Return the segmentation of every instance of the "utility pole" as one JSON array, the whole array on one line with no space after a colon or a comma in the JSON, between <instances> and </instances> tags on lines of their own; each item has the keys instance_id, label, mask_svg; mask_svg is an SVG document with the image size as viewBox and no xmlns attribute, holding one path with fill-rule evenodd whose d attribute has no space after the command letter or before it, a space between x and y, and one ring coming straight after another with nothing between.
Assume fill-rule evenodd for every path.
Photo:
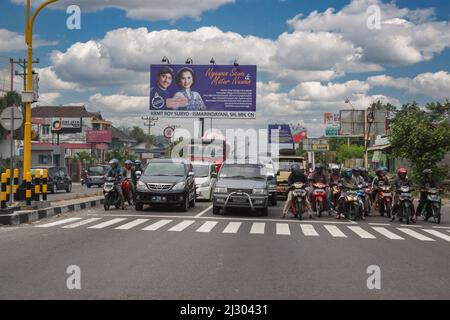
<instances>
[{"instance_id":1,"label":"utility pole","mask_svg":"<svg viewBox=\"0 0 450 320\"><path fill-rule=\"evenodd\" d=\"M24 59L20 58L17 60L15 60L11 58L10 60L11 66L11 91L13 91L13 76L14 74L17 76L22 76L23 78L23 87L25 92L26 90L27 86L27 59ZM23 71L22 73L17 72L13 73L14 71L14 66L15 64L21 67ZM35 60L33 60L33 63L40 63L39 57Z\"/></svg>"},{"instance_id":2,"label":"utility pole","mask_svg":"<svg viewBox=\"0 0 450 320\"><path fill-rule=\"evenodd\" d=\"M371 104L373 105L367 110L367 114L365 118L365 145L365 156L364 160L365 164L365 168L368 169L368 146L370 139L370 135L371 127L374 121L375 121L374 116L374 110L375 104Z\"/></svg>"},{"instance_id":3,"label":"utility pole","mask_svg":"<svg viewBox=\"0 0 450 320\"><path fill-rule=\"evenodd\" d=\"M144 125L148 127L148 135L150 138L151 134L151 127L156 125L156 121L157 122L159 118L157 117L151 117L145 116L141 117L142 120L149 121L144 123Z\"/></svg>"}]
</instances>

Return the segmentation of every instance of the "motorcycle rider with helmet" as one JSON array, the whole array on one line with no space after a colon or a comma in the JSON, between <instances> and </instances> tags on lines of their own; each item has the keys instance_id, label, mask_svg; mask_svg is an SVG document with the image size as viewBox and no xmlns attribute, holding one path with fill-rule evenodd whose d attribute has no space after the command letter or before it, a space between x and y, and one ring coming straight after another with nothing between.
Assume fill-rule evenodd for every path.
<instances>
[{"instance_id":1,"label":"motorcycle rider with helmet","mask_svg":"<svg viewBox=\"0 0 450 320\"><path fill-rule=\"evenodd\" d=\"M327 195L327 200L330 210L336 212L335 207L334 199L333 190L334 187L339 186L339 184L342 178L340 171L339 166L335 164L333 164L331 168L331 173L329 177L329 187Z\"/></svg>"},{"instance_id":2,"label":"motorcycle rider with helmet","mask_svg":"<svg viewBox=\"0 0 450 320\"><path fill-rule=\"evenodd\" d=\"M107 177L111 177L116 179L116 181L114 184L116 191L121 199L121 202L124 203L124 196L123 196L121 184L122 180L122 171L120 167L119 162L116 158L109 160L109 164L111 168L107 173Z\"/></svg>"},{"instance_id":3,"label":"motorcycle rider with helmet","mask_svg":"<svg viewBox=\"0 0 450 320\"><path fill-rule=\"evenodd\" d=\"M399 191L401 187L406 186L410 187L411 189L413 186L412 182L407 176L407 170L404 168L400 168L397 173L397 177L394 181L394 190L395 194L394 197L393 214L391 220L392 221L394 221L397 215L400 208L399 207L400 198ZM414 211L414 207L413 210L413 215L415 215ZM412 220L415 221L415 219ZM400 221L402 220L401 218Z\"/></svg>"},{"instance_id":4,"label":"motorcycle rider with helmet","mask_svg":"<svg viewBox=\"0 0 450 320\"><path fill-rule=\"evenodd\" d=\"M340 186L341 192L340 197L338 201L338 212L336 218L336 219L345 218L344 212L345 204L345 200L347 195L347 191L349 190L353 190L358 187L357 186L356 180L354 179L353 174L353 170L349 168L345 168L343 171L343 178L341 181Z\"/></svg>"},{"instance_id":5,"label":"motorcycle rider with helmet","mask_svg":"<svg viewBox=\"0 0 450 320\"><path fill-rule=\"evenodd\" d=\"M136 159L134 163L135 165L135 171L142 171L142 165L141 160L137 159L137 161Z\"/></svg>"},{"instance_id":6,"label":"motorcycle rider with helmet","mask_svg":"<svg viewBox=\"0 0 450 320\"><path fill-rule=\"evenodd\" d=\"M357 185L366 183L365 182L364 179L361 174L361 168L354 168L353 170L352 168L353 177L356 181L356 183Z\"/></svg>"},{"instance_id":7,"label":"motorcycle rider with helmet","mask_svg":"<svg viewBox=\"0 0 450 320\"><path fill-rule=\"evenodd\" d=\"M132 198L135 199L136 191L136 187L137 181L135 169L132 166L132 161L130 160L126 160L125 163L125 167L122 174L123 178L124 179L128 179L130 183L131 192L132 194Z\"/></svg>"},{"instance_id":8,"label":"motorcycle rider with helmet","mask_svg":"<svg viewBox=\"0 0 450 320\"><path fill-rule=\"evenodd\" d=\"M362 167L361 169L360 167L361 176L365 182L366 183L370 184L372 181L371 182L371 177L369 176L368 171L366 168Z\"/></svg>"},{"instance_id":9,"label":"motorcycle rider with helmet","mask_svg":"<svg viewBox=\"0 0 450 320\"><path fill-rule=\"evenodd\" d=\"M293 190L290 190L292 185L296 183L302 183L306 185L308 182L308 178L305 174L304 169L302 168L297 164L293 164L291 167L291 172L288 178L288 192L287 199L284 206L283 211L283 215L280 217L284 219L286 216L291 204L293 195ZM306 206L309 212L309 217L312 218L312 212L310 204L308 199L307 197L305 198L306 202Z\"/></svg>"},{"instance_id":10,"label":"motorcycle rider with helmet","mask_svg":"<svg viewBox=\"0 0 450 320\"><path fill-rule=\"evenodd\" d=\"M386 172L383 167L380 167L376 169L376 175L372 182L372 186L374 197L375 210L378 210L379 195L379 191L380 181L384 186L389 186L390 184L389 178L387 177Z\"/></svg>"},{"instance_id":11,"label":"motorcycle rider with helmet","mask_svg":"<svg viewBox=\"0 0 450 320\"><path fill-rule=\"evenodd\" d=\"M324 172L324 166L319 163L315 165L315 168L313 172L310 176L309 178L310 186L310 190L308 195L310 203L312 203L312 194L314 189L312 184L321 183L327 186L328 182L328 178L326 174Z\"/></svg>"},{"instance_id":12,"label":"motorcycle rider with helmet","mask_svg":"<svg viewBox=\"0 0 450 320\"><path fill-rule=\"evenodd\" d=\"M424 169L422 173L421 183L420 185L421 189L420 194L419 204L416 211L415 218L417 221L417 215L420 215L424 205L427 200L427 190L431 188L438 188L437 184L433 178L431 169Z\"/></svg>"}]
</instances>

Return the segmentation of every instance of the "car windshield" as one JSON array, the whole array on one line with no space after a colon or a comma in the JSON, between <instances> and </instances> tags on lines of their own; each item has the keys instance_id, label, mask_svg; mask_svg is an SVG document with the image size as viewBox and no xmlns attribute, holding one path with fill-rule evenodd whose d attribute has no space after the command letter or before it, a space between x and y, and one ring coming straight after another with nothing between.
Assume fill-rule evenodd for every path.
<instances>
[{"instance_id":1,"label":"car windshield","mask_svg":"<svg viewBox=\"0 0 450 320\"><path fill-rule=\"evenodd\" d=\"M302 167L302 163L298 161L290 160L283 160L278 163L278 170L284 171L288 171L290 170L292 165L294 164L298 164L301 168Z\"/></svg>"},{"instance_id":2,"label":"car windshield","mask_svg":"<svg viewBox=\"0 0 450 320\"><path fill-rule=\"evenodd\" d=\"M97 166L93 167L89 167L88 170L89 174L96 175L94 174L103 175L105 173L107 168L102 166Z\"/></svg>"},{"instance_id":3,"label":"car windshield","mask_svg":"<svg viewBox=\"0 0 450 320\"><path fill-rule=\"evenodd\" d=\"M222 166L220 173L220 178L248 179L265 179L264 169L262 165L258 165L252 164L254 165L238 164L229 164Z\"/></svg>"},{"instance_id":4,"label":"car windshield","mask_svg":"<svg viewBox=\"0 0 450 320\"><path fill-rule=\"evenodd\" d=\"M209 175L209 165L198 165L194 164L193 167L195 175L195 177L208 177Z\"/></svg>"},{"instance_id":5,"label":"car windshield","mask_svg":"<svg viewBox=\"0 0 450 320\"><path fill-rule=\"evenodd\" d=\"M164 162L153 162L148 165L144 173L145 176L184 176L185 174L184 164L182 163Z\"/></svg>"}]
</instances>

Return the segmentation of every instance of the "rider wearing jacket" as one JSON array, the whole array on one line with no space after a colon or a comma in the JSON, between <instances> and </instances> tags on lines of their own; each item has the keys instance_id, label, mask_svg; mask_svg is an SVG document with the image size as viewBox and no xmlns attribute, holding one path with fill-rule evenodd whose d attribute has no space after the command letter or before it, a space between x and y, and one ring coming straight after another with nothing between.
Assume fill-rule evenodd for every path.
<instances>
[{"instance_id":1,"label":"rider wearing jacket","mask_svg":"<svg viewBox=\"0 0 450 320\"><path fill-rule=\"evenodd\" d=\"M389 186L390 184L389 178L386 176L386 172L383 167L382 169L381 167L376 169L376 177L373 179L372 184L373 194L375 195L374 199L375 209L378 209L379 195L379 189L380 185Z\"/></svg>"},{"instance_id":2,"label":"rider wearing jacket","mask_svg":"<svg viewBox=\"0 0 450 320\"><path fill-rule=\"evenodd\" d=\"M421 213L423 207L427 199L427 190L431 188L438 188L438 186L432 176L432 170L430 169L425 169L422 173L422 177L420 187L421 187L419 204L416 211L416 216Z\"/></svg>"},{"instance_id":3,"label":"rider wearing jacket","mask_svg":"<svg viewBox=\"0 0 450 320\"><path fill-rule=\"evenodd\" d=\"M119 165L119 161L117 159L113 159L109 161L109 164L111 168L108 172L107 176L110 177L115 178L116 180L114 184L116 191L121 199L122 202L124 202L124 199L121 186L122 176L122 171Z\"/></svg>"},{"instance_id":4,"label":"rider wearing jacket","mask_svg":"<svg viewBox=\"0 0 450 320\"><path fill-rule=\"evenodd\" d=\"M134 199L136 192L136 185L137 181L135 169L132 167L132 163L130 160L126 160L125 163L125 167L122 174L123 178L124 179L128 179L130 182L130 186L133 198Z\"/></svg>"},{"instance_id":5,"label":"rider wearing jacket","mask_svg":"<svg viewBox=\"0 0 450 320\"><path fill-rule=\"evenodd\" d=\"M328 205L330 209L331 210L335 211L334 199L333 194L333 187L338 186L342 178L340 173L339 166L337 165L332 165L330 177L329 175L329 189L327 195L327 199Z\"/></svg>"},{"instance_id":6,"label":"rider wearing jacket","mask_svg":"<svg viewBox=\"0 0 450 320\"><path fill-rule=\"evenodd\" d=\"M340 185L341 193L340 197L338 201L338 212L336 217L337 219L344 218L345 199L347 194L348 189L349 190L353 190L357 188L357 184L355 178L354 180L352 169L344 169L343 174L343 178Z\"/></svg>"},{"instance_id":7,"label":"rider wearing jacket","mask_svg":"<svg viewBox=\"0 0 450 320\"><path fill-rule=\"evenodd\" d=\"M394 193L395 191L394 199L394 203L393 210L394 214L392 216L391 221L394 221L399 209L399 204L400 200L399 191L401 187L406 186L410 187L411 188L413 187L412 183L407 176L407 170L404 168L400 168L397 173L397 177L394 182ZM414 208L413 211L414 213Z\"/></svg>"},{"instance_id":8,"label":"rider wearing jacket","mask_svg":"<svg viewBox=\"0 0 450 320\"><path fill-rule=\"evenodd\" d=\"M288 190L289 190L286 202L285 203L283 210L283 214L281 218L285 218L291 204L293 191L291 190L290 190L292 185L296 183L303 183L306 185L308 182L308 178L305 174L303 169L297 164L293 164L291 167L291 174L289 175L287 183L288 183ZM311 207L309 202L307 198L306 199L306 205L310 213L310 218L312 218L311 211Z\"/></svg>"}]
</instances>

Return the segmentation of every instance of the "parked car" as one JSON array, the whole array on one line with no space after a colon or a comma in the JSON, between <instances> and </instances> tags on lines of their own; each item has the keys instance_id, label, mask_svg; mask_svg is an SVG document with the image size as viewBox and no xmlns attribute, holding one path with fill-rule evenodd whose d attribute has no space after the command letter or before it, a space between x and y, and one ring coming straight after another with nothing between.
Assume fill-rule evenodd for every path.
<instances>
[{"instance_id":1,"label":"parked car","mask_svg":"<svg viewBox=\"0 0 450 320\"><path fill-rule=\"evenodd\" d=\"M71 192L72 188L72 182L71 178L67 175L67 168L63 167L49 166L36 166L29 169L33 178L37 169L44 170L42 169L47 169L48 173L47 189L49 193L54 193L60 190L64 190L67 192Z\"/></svg>"},{"instance_id":2,"label":"parked car","mask_svg":"<svg viewBox=\"0 0 450 320\"><path fill-rule=\"evenodd\" d=\"M92 165L87 168L86 171L85 177L83 183L84 184L89 188L93 185L97 185L98 187L102 187L105 182L106 178L106 176L111 167L108 165Z\"/></svg>"},{"instance_id":3,"label":"parked car","mask_svg":"<svg viewBox=\"0 0 450 320\"><path fill-rule=\"evenodd\" d=\"M213 191L217 178L216 167L214 163L202 162L192 162L193 170L195 174L196 194L196 199L202 199L212 201L212 196Z\"/></svg>"},{"instance_id":4,"label":"parked car","mask_svg":"<svg viewBox=\"0 0 450 320\"><path fill-rule=\"evenodd\" d=\"M269 195L268 188L268 182L274 177L265 175L265 166L261 163L234 163L234 161L227 161L222 165L213 195L213 214L220 214L222 209L231 208L249 208L263 216L268 216L268 199Z\"/></svg>"},{"instance_id":5,"label":"parked car","mask_svg":"<svg viewBox=\"0 0 450 320\"><path fill-rule=\"evenodd\" d=\"M154 159L149 162L137 184L135 207L137 211L143 210L144 205L178 205L182 211L186 211L191 207L195 207L196 195L196 190L193 167L189 160L181 159Z\"/></svg>"}]
</instances>

